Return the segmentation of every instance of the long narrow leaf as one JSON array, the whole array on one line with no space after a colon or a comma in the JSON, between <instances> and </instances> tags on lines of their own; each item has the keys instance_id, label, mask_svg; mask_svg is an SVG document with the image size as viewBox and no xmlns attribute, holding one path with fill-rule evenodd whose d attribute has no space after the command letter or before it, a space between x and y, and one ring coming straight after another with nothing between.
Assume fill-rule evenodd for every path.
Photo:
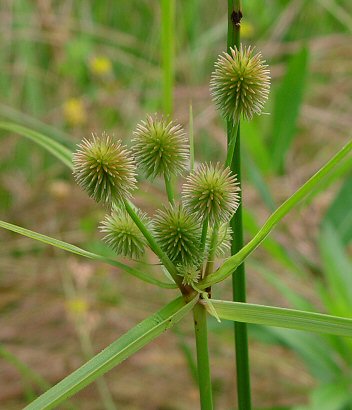
<instances>
[{"instance_id":1,"label":"long narrow leaf","mask_svg":"<svg viewBox=\"0 0 352 410\"><path fill-rule=\"evenodd\" d=\"M74 147L75 143L70 135L62 130L41 121L37 118L27 114L22 111L17 110L10 106L0 103L0 118L4 121L22 126L38 132L45 135L50 135L50 138L55 140L70 149Z\"/></svg>"},{"instance_id":2,"label":"long narrow leaf","mask_svg":"<svg viewBox=\"0 0 352 410\"><path fill-rule=\"evenodd\" d=\"M217 313L220 319L272 326L314 332L332 334L340 336L352 337L352 319L305 311L260 305L246 303L217 300L212 299L211 302Z\"/></svg>"},{"instance_id":3,"label":"long narrow leaf","mask_svg":"<svg viewBox=\"0 0 352 410\"><path fill-rule=\"evenodd\" d=\"M51 245L64 250L87 258L101 261L124 270L130 274L148 283L164 288L175 288L176 284L162 282L144 273L121 262L87 251L69 243L29 230L7 222L0 220L0 227L47 244Z\"/></svg>"},{"instance_id":4,"label":"long narrow leaf","mask_svg":"<svg viewBox=\"0 0 352 410\"><path fill-rule=\"evenodd\" d=\"M0 122L0 129L16 133L30 139L38 144L44 148L53 155L61 161L68 167L72 170L72 155L69 149L64 146L58 142L38 132L32 130L23 126L8 122Z\"/></svg>"},{"instance_id":5,"label":"long narrow leaf","mask_svg":"<svg viewBox=\"0 0 352 410\"><path fill-rule=\"evenodd\" d=\"M183 298L179 297L171 302L155 314L146 319L130 330L85 364L27 406L24 410L45 410L53 408L85 387L102 375L113 368L146 345L166 330L171 327L183 318L193 307L197 301L196 297L186 305Z\"/></svg>"},{"instance_id":6,"label":"long narrow leaf","mask_svg":"<svg viewBox=\"0 0 352 410\"><path fill-rule=\"evenodd\" d=\"M346 208L346 204L352 204L352 171L347 175L346 179L339 192L330 206L323 220L323 225L327 223L332 225L334 227L341 238L344 244L348 245L352 240L352 206Z\"/></svg>"},{"instance_id":7,"label":"long narrow leaf","mask_svg":"<svg viewBox=\"0 0 352 410\"><path fill-rule=\"evenodd\" d=\"M352 149L352 141L350 141L314 175L277 209L269 218L253 239L238 252L227 260L216 272L208 276L205 280L198 284L199 288L204 289L213 284L222 281L234 271L263 241L280 221L308 194L313 190L330 171L333 168L345 157L349 154Z\"/></svg>"},{"instance_id":8,"label":"long narrow leaf","mask_svg":"<svg viewBox=\"0 0 352 410\"><path fill-rule=\"evenodd\" d=\"M305 80L308 70L308 49L304 47L289 61L287 72L276 95L273 116L272 143L272 162L278 171L282 171L284 165L285 157L292 143L295 134L297 121L305 87Z\"/></svg>"}]
</instances>

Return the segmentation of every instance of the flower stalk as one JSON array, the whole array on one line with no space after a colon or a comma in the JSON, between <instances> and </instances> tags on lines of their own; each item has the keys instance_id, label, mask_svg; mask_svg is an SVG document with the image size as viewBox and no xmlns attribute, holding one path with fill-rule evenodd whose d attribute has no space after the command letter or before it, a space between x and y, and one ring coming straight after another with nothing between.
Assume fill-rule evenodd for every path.
<instances>
[{"instance_id":1,"label":"flower stalk","mask_svg":"<svg viewBox=\"0 0 352 410\"><path fill-rule=\"evenodd\" d=\"M239 410L251 410L250 372L249 367L248 340L246 323L234 322L235 346L237 381L237 390L238 406ZM232 119L227 119L227 135L229 166L233 173L236 174L241 187L241 167L240 144L240 121L235 128ZM242 16L241 0L228 0L228 26L227 49L229 53L235 46L239 51L240 45L240 23ZM237 253L243 246L242 200L230 223L233 233L232 237L231 252L232 256ZM244 262L232 273L233 300L239 302L246 302L246 288L245 271Z\"/></svg>"},{"instance_id":2,"label":"flower stalk","mask_svg":"<svg viewBox=\"0 0 352 410\"><path fill-rule=\"evenodd\" d=\"M178 274L177 270L175 266L166 254L160 247L150 232L140 219L137 213L133 208L129 202L129 201L125 200L124 205L127 212L135 223L147 241L149 245L152 250L159 258L172 277L175 282L183 293L185 292L181 277Z\"/></svg>"},{"instance_id":3,"label":"flower stalk","mask_svg":"<svg viewBox=\"0 0 352 410\"><path fill-rule=\"evenodd\" d=\"M169 203L172 205L174 205L175 201L174 195L174 191L172 183L171 177L165 174L164 175L165 187Z\"/></svg>"},{"instance_id":4,"label":"flower stalk","mask_svg":"<svg viewBox=\"0 0 352 410\"><path fill-rule=\"evenodd\" d=\"M197 356L197 362L198 380L201 406L201 410L213 410L212 388L210 368L208 345L207 322L207 312L203 304L197 303L193 309L194 324Z\"/></svg>"}]
</instances>

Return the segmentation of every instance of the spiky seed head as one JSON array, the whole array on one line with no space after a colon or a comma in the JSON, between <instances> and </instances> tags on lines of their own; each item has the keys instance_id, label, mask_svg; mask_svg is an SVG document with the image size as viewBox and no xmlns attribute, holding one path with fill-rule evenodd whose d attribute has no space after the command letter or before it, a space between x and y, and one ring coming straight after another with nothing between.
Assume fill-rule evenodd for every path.
<instances>
[{"instance_id":1,"label":"spiky seed head","mask_svg":"<svg viewBox=\"0 0 352 410\"><path fill-rule=\"evenodd\" d=\"M197 283L198 283L200 276L199 266L192 264L186 264L184 265L178 265L177 268L179 275L183 278L182 283L182 284L186 286L186 285L191 286Z\"/></svg>"},{"instance_id":2,"label":"spiky seed head","mask_svg":"<svg viewBox=\"0 0 352 410\"><path fill-rule=\"evenodd\" d=\"M187 181L183 187L183 201L185 208L195 215L198 218L202 220L209 218L210 223L221 222L228 222L238 208L240 199L239 193L240 189L236 177L228 167L224 168L218 162L215 166L211 164L202 164L188 176Z\"/></svg>"},{"instance_id":3,"label":"spiky seed head","mask_svg":"<svg viewBox=\"0 0 352 410\"><path fill-rule=\"evenodd\" d=\"M111 214L106 216L100 227L101 232L105 233L107 235L102 239L119 255L126 256L126 257L138 259L144 254L144 249L146 244L146 240L127 212L123 209L118 208L114 208ZM139 211L136 212L144 224L148 225L149 223L147 216Z\"/></svg>"},{"instance_id":4,"label":"spiky seed head","mask_svg":"<svg viewBox=\"0 0 352 410\"><path fill-rule=\"evenodd\" d=\"M199 260L201 231L201 226L198 220L196 220L194 216L190 214L180 205L168 206L170 207L165 207L157 212L153 225L155 236L161 247L166 253L172 261L184 264L187 263L193 263Z\"/></svg>"},{"instance_id":5,"label":"spiky seed head","mask_svg":"<svg viewBox=\"0 0 352 410\"><path fill-rule=\"evenodd\" d=\"M236 48L230 48L230 54L226 52L219 56L215 64L215 69L211 76L210 87L214 102L221 113L227 120L232 120L236 123L242 117L248 121L256 114L260 114L268 97L270 88L270 73L260 53L253 54L253 48L249 47L244 47L241 45L239 50Z\"/></svg>"},{"instance_id":6,"label":"spiky seed head","mask_svg":"<svg viewBox=\"0 0 352 410\"><path fill-rule=\"evenodd\" d=\"M78 184L93 198L98 202L103 202L110 205L114 202L118 202L131 196L131 192L135 189L136 185L135 170L135 164L130 152L121 143L121 141L115 141L104 132L101 137L93 135L91 140L84 139L73 156L73 174Z\"/></svg>"},{"instance_id":7,"label":"spiky seed head","mask_svg":"<svg viewBox=\"0 0 352 410\"><path fill-rule=\"evenodd\" d=\"M216 227L217 231L218 230L215 255L216 257L220 257L224 256L230 251L231 247L231 240L232 230L228 223L224 223ZM213 231L213 227L208 230L208 231L206 247L208 249L210 248L210 244Z\"/></svg>"},{"instance_id":8,"label":"spiky seed head","mask_svg":"<svg viewBox=\"0 0 352 410\"><path fill-rule=\"evenodd\" d=\"M182 173L188 167L189 157L189 148L188 143L181 125L177 124L162 117L156 116L147 116L146 120L138 124L134 133L134 137L133 141L134 145L133 149L137 162L148 177L152 179L159 175L165 175L168 177Z\"/></svg>"}]
</instances>

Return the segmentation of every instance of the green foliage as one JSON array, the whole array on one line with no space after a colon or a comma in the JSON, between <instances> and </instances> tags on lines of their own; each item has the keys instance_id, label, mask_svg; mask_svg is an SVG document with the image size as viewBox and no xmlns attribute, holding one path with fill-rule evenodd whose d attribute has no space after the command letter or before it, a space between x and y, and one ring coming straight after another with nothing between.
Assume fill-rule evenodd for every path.
<instances>
[{"instance_id":1,"label":"green foliage","mask_svg":"<svg viewBox=\"0 0 352 410\"><path fill-rule=\"evenodd\" d=\"M329 208L322 222L323 228L325 224L331 224L337 232L342 241L347 245L352 241L352 206L346 208L346 204L352 204L352 175L348 173L348 175L335 198Z\"/></svg>"},{"instance_id":2,"label":"green foliage","mask_svg":"<svg viewBox=\"0 0 352 410\"><path fill-rule=\"evenodd\" d=\"M130 330L93 358L30 404L24 408L27 410L47 409L52 409L65 400L120 363L174 325L184 317L190 311L197 301L197 297L187 304L186 304L182 297L178 297L153 315L146 319Z\"/></svg>"},{"instance_id":3,"label":"green foliage","mask_svg":"<svg viewBox=\"0 0 352 410\"><path fill-rule=\"evenodd\" d=\"M274 101L273 120L271 136L272 154L272 163L277 171L282 172L286 155L291 145L296 132L298 116L302 101L305 88L305 81L308 70L308 50L305 46L295 55L291 59L288 65L286 73L279 87Z\"/></svg>"}]
</instances>

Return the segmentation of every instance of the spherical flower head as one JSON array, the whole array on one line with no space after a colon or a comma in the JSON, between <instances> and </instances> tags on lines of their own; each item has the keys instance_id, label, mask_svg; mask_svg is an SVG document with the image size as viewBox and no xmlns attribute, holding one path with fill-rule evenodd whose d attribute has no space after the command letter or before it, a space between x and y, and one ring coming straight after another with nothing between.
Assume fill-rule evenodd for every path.
<instances>
[{"instance_id":1,"label":"spherical flower head","mask_svg":"<svg viewBox=\"0 0 352 410\"><path fill-rule=\"evenodd\" d=\"M218 162L215 166L211 164L201 164L196 170L191 173L183 187L183 201L185 208L202 220L208 218L210 223L223 222L228 222L238 208L240 199L239 193L240 189L236 177L228 167L224 169Z\"/></svg>"},{"instance_id":2,"label":"spherical flower head","mask_svg":"<svg viewBox=\"0 0 352 410\"><path fill-rule=\"evenodd\" d=\"M182 173L188 167L189 157L189 148L188 143L181 125L172 122L168 122L165 118L156 116L148 116L146 120L137 125L134 135L133 141L134 145L133 149L137 163L141 166L147 177L152 179L159 175L165 175L168 177Z\"/></svg>"},{"instance_id":3,"label":"spherical flower head","mask_svg":"<svg viewBox=\"0 0 352 410\"><path fill-rule=\"evenodd\" d=\"M183 280L182 279L182 284L186 286L191 286L197 283L198 283L200 276L199 266L192 264L187 264L183 265L178 265L177 268L178 271L180 276L182 276Z\"/></svg>"},{"instance_id":4,"label":"spherical flower head","mask_svg":"<svg viewBox=\"0 0 352 410\"><path fill-rule=\"evenodd\" d=\"M144 249L146 244L146 240L127 212L123 209L115 208L110 215L106 216L100 227L101 232L106 233L106 235L103 239L117 254L134 259L140 258L144 253ZM148 219L144 213L136 212L144 224L148 225L149 223Z\"/></svg>"},{"instance_id":5,"label":"spherical flower head","mask_svg":"<svg viewBox=\"0 0 352 410\"><path fill-rule=\"evenodd\" d=\"M201 231L201 226L194 216L190 214L180 205L175 205L159 210L156 214L153 225L154 234L161 247L172 261L184 264L187 263L192 263L199 260Z\"/></svg>"},{"instance_id":6,"label":"spherical flower head","mask_svg":"<svg viewBox=\"0 0 352 410\"><path fill-rule=\"evenodd\" d=\"M214 102L221 113L227 120L232 120L236 123L242 118L249 120L256 114L260 114L268 97L270 88L270 73L260 53L253 55L253 49L250 47L243 47L241 45L240 49L230 49L230 54L225 52L219 57L215 64L215 70L212 74L210 83L210 87Z\"/></svg>"},{"instance_id":7,"label":"spherical flower head","mask_svg":"<svg viewBox=\"0 0 352 410\"><path fill-rule=\"evenodd\" d=\"M133 189L136 187L135 168L135 164L133 159L125 147L121 145L121 141L114 142L111 137L104 133L101 137L94 136L91 140L84 139L73 156L74 176L78 184L93 198L98 202L108 203L110 205L114 202L120 202L124 199L129 198Z\"/></svg>"}]
</instances>

